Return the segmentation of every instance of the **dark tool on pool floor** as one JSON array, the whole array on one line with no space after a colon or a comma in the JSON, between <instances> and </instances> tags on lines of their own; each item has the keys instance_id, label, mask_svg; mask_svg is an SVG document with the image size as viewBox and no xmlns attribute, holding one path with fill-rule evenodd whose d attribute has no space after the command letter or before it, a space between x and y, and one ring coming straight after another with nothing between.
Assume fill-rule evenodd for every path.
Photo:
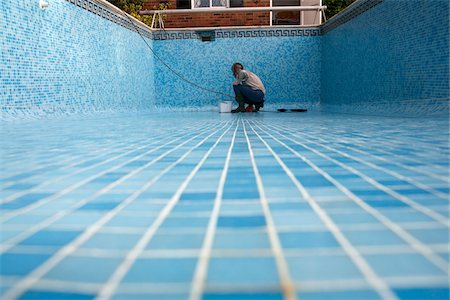
<instances>
[{"instance_id":1,"label":"dark tool on pool floor","mask_svg":"<svg viewBox=\"0 0 450 300\"><path fill-rule=\"evenodd\" d=\"M307 112L307 109L289 109L281 108L276 110L279 112Z\"/></svg>"}]
</instances>

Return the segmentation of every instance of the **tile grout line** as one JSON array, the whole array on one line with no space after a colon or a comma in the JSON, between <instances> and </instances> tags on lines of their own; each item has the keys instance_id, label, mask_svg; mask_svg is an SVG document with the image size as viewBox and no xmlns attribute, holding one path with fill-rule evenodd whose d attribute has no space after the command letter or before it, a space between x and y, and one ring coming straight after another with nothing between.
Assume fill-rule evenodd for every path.
<instances>
[{"instance_id":1,"label":"tile grout line","mask_svg":"<svg viewBox=\"0 0 450 300\"><path fill-rule=\"evenodd\" d=\"M383 185L361 172L322 153L321 152L310 147L301 142L295 141L283 134L277 131L279 134L310 151L328 160L357 175L364 180L369 183L381 190L392 196L402 202L408 204L412 208L433 219L446 227L450 227L450 222L447 218L420 204L414 201L407 197L402 195Z\"/></svg>"},{"instance_id":2,"label":"tile grout line","mask_svg":"<svg viewBox=\"0 0 450 300\"><path fill-rule=\"evenodd\" d=\"M183 138L182 136L149 150L144 153L134 157L128 160L106 170L100 172L76 183L70 186L55 194L53 194L38 201L21 209L16 210L16 211L2 217L0 217L0 222L4 222L12 218L17 216L28 212L34 209L57 199L61 196L71 192L76 189L89 182L107 173L115 170L146 155L162 148L174 142Z\"/></svg>"},{"instance_id":3,"label":"tile grout line","mask_svg":"<svg viewBox=\"0 0 450 300\"><path fill-rule=\"evenodd\" d=\"M253 171L255 175L258 191L260 195L260 202L263 210L267 225L267 229L271 246L271 249L275 257L277 267L280 278L280 283L285 300L297 300L295 285L290 275L288 265L285 257L283 251L273 219L266 197L262 180L256 162L249 137L243 120L241 119L245 137L247 142L248 149L251 160Z\"/></svg>"},{"instance_id":4,"label":"tile grout line","mask_svg":"<svg viewBox=\"0 0 450 300\"><path fill-rule=\"evenodd\" d=\"M353 156L336 149L313 141L309 141L324 148L337 153L341 155L362 163L375 169L377 169L387 173L399 179L406 181L411 184L421 189L429 192L441 198L448 200L448 194L438 191L431 187L425 184L423 184L413 179L388 169L374 164L365 160ZM355 149L351 149L354 151L359 152L365 155L372 155L367 152ZM386 162L392 162L378 157L377 158ZM297 137L297 134L290 134ZM325 140L318 138L321 140L325 142ZM311 136L306 134L309 138Z\"/></svg>"},{"instance_id":5,"label":"tile grout line","mask_svg":"<svg viewBox=\"0 0 450 300\"><path fill-rule=\"evenodd\" d=\"M40 223L30 228L8 240L4 244L0 244L0 253L3 253L15 246L21 241L25 239L34 233L58 220L67 215L99 195L106 193L106 191L116 186L126 179L130 177L158 161L166 155L182 146L191 140L195 139L199 135L179 144L179 145L154 159L142 167L139 168L101 189L89 197L83 200L76 203L69 208L62 211L58 212ZM137 157L140 157L147 154L170 143L170 142L148 151ZM136 156L134 158L120 165L111 169L115 169L132 161L136 160Z\"/></svg>"},{"instance_id":6,"label":"tile grout line","mask_svg":"<svg viewBox=\"0 0 450 300\"><path fill-rule=\"evenodd\" d=\"M10 202L15 200L19 197L24 195L30 192L35 191L52 183L58 182L68 177L73 176L104 164L134 152L153 145L160 141L157 140L162 136L156 136L158 137L151 138L140 142L142 143L153 142L149 145L141 146L142 147L134 148L124 153L118 155L114 157L109 158L96 164L83 168L72 173L61 176L47 181L39 184L39 185L25 191L11 195L7 197L2 199L2 203ZM106 157L109 155L102 152L102 155L88 158L87 160L81 161L78 160L74 165L64 166L64 168L69 168L75 165L100 157ZM179 136L183 133L178 133ZM114 151L110 151L110 153Z\"/></svg>"},{"instance_id":7,"label":"tile grout line","mask_svg":"<svg viewBox=\"0 0 450 300\"><path fill-rule=\"evenodd\" d=\"M68 177L73 176L104 164L112 161L126 155L156 143L156 141L149 145L140 147L121 154L98 163L81 169L71 173L63 175L59 177L48 180L30 189L16 193L5 198L3 198L0 204L3 204L15 201L17 198L27 194L31 192L37 191L42 188L50 184L61 181ZM83 161L78 161L74 164L66 167L69 168L81 163L86 162L93 158L88 159ZM107 156L108 155L103 155L99 157Z\"/></svg>"},{"instance_id":8,"label":"tile grout line","mask_svg":"<svg viewBox=\"0 0 450 300\"><path fill-rule=\"evenodd\" d=\"M39 281L39 279L66 257L76 250L79 246L87 240L100 229L105 224L117 214L121 210L130 203L141 193L146 189L143 188L132 195L135 197L129 197L117 207L109 212L102 218L88 228L76 239L61 249L26 277L17 283L2 296L7 300L11 299L15 299L24 293L28 289ZM190 153L210 137L228 125L225 125L215 131L198 143L174 163L165 170L169 170L174 166L184 159ZM164 156L169 153L185 144L189 141L194 139L202 134L201 133L191 138L174 148L166 152ZM157 177L160 178L164 173L160 173Z\"/></svg>"},{"instance_id":9,"label":"tile grout line","mask_svg":"<svg viewBox=\"0 0 450 300\"><path fill-rule=\"evenodd\" d=\"M361 153L365 155L368 155L382 161L392 163L405 169L413 171L418 173L421 174L429 176L447 183L450 183L450 181L448 178L444 177L422 170L409 166L398 163L398 162L386 160L386 159L369 153L365 151L357 149L358 148L353 148L350 146L344 145L346 146L342 146L342 147ZM390 153L389 152L378 149L378 151L387 154L387 155L396 157L405 158L404 156L401 156ZM281 127L285 130L286 130L290 131L291 130L283 126L279 126Z\"/></svg>"},{"instance_id":10,"label":"tile grout line","mask_svg":"<svg viewBox=\"0 0 450 300\"><path fill-rule=\"evenodd\" d=\"M273 139L288 149L298 157L307 163L331 182L340 190L367 212L373 216L411 246L424 256L437 267L444 272L448 272L447 267L448 267L446 261L435 254L429 247L418 240L407 232L397 224L393 222L379 212L368 205L360 198L345 187L321 169L287 145L266 131L262 130ZM284 134L277 132L280 135L288 139ZM291 140L295 143L298 142Z\"/></svg>"},{"instance_id":11,"label":"tile grout line","mask_svg":"<svg viewBox=\"0 0 450 300\"><path fill-rule=\"evenodd\" d=\"M145 247L153 237L157 230L169 215L173 208L178 202L181 195L189 183L221 140L231 128L234 125L232 124L222 134L205 154L200 161L184 180L167 204L162 210L158 216L147 230L142 237L128 253L123 261L116 269L116 270L105 284L97 296L95 300L107 300L112 297L119 284L129 270L142 252L144 251ZM206 138L198 144L204 144L202 143L208 139Z\"/></svg>"},{"instance_id":12,"label":"tile grout line","mask_svg":"<svg viewBox=\"0 0 450 300\"><path fill-rule=\"evenodd\" d=\"M337 226L328 215L316 202L297 179L290 169L285 164L268 143L254 130L252 125L249 124L253 131L264 144L286 173L299 190L303 197L310 205L326 226L341 245L344 250L362 273L365 278L383 299L392 300L396 300L398 299L385 282L376 274L354 246L350 243ZM265 131L258 125L256 125L259 129ZM272 135L271 138L277 140Z\"/></svg>"},{"instance_id":13,"label":"tile grout line","mask_svg":"<svg viewBox=\"0 0 450 300\"><path fill-rule=\"evenodd\" d=\"M207 230L199 257L199 258L194 275L189 300L200 300L203 292L206 279L210 256L211 256L212 246L214 238L221 205L224 187L230 162L232 152L234 145L236 134L239 127L239 122L237 122L227 154L224 166L221 174L214 204Z\"/></svg>"}]
</instances>

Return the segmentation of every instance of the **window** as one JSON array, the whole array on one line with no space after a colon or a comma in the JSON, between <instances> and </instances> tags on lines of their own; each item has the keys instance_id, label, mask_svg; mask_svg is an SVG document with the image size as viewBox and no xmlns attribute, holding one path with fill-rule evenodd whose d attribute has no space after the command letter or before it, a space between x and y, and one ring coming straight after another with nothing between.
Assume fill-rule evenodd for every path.
<instances>
[{"instance_id":1,"label":"window","mask_svg":"<svg viewBox=\"0 0 450 300\"><path fill-rule=\"evenodd\" d=\"M230 7L243 7L244 5L243 0L230 0Z\"/></svg>"},{"instance_id":2,"label":"window","mask_svg":"<svg viewBox=\"0 0 450 300\"><path fill-rule=\"evenodd\" d=\"M321 25L321 11L301 11L303 12L295 11L273 11L272 24L279 25ZM318 6L322 5L322 0L273 0L273 6Z\"/></svg>"},{"instance_id":3,"label":"window","mask_svg":"<svg viewBox=\"0 0 450 300\"><path fill-rule=\"evenodd\" d=\"M273 14L273 24L280 25L296 25L300 24L300 12L298 11L286 11L276 12L276 10ZM273 6L299 6L300 4L300 0L273 0Z\"/></svg>"},{"instance_id":4,"label":"window","mask_svg":"<svg viewBox=\"0 0 450 300\"><path fill-rule=\"evenodd\" d=\"M227 1L225 0L194 0L194 4L195 8L208 7L226 7Z\"/></svg>"},{"instance_id":5,"label":"window","mask_svg":"<svg viewBox=\"0 0 450 300\"><path fill-rule=\"evenodd\" d=\"M176 3L176 8L179 9L190 9L191 7L191 0L177 0Z\"/></svg>"}]
</instances>

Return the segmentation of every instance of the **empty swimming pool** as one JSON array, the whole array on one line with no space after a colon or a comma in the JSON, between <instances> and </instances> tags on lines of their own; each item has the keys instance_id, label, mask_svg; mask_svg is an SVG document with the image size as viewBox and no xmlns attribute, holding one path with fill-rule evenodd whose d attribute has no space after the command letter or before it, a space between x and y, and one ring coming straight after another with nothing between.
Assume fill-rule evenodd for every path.
<instances>
[{"instance_id":1,"label":"empty swimming pool","mask_svg":"<svg viewBox=\"0 0 450 300\"><path fill-rule=\"evenodd\" d=\"M3 0L0 5L0 299L69 300L73 299L120 300L335 300L449 300L449 23L449 0L357 0L353 5L319 27L214 28L155 31L118 11L103 0ZM237 61L259 76L266 87L265 106L259 113L218 114L217 102L233 98L231 65ZM307 108L308 113L277 112L278 108Z\"/></svg>"}]
</instances>

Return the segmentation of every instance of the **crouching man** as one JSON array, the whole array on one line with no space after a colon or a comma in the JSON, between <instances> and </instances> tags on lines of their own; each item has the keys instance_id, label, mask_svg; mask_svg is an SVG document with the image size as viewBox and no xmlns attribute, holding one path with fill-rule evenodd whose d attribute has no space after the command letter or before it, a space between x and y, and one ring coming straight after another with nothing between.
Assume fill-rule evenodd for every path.
<instances>
[{"instance_id":1,"label":"crouching man","mask_svg":"<svg viewBox=\"0 0 450 300\"><path fill-rule=\"evenodd\" d=\"M261 80L258 76L253 73L249 71L244 69L243 65L239 63L234 63L232 66L232 70L235 80L233 83L233 87L235 94L235 98L238 104L237 108L230 112L234 113L250 111L259 111L260 108L264 106L265 88ZM248 104L247 108L244 104Z\"/></svg>"}]
</instances>

